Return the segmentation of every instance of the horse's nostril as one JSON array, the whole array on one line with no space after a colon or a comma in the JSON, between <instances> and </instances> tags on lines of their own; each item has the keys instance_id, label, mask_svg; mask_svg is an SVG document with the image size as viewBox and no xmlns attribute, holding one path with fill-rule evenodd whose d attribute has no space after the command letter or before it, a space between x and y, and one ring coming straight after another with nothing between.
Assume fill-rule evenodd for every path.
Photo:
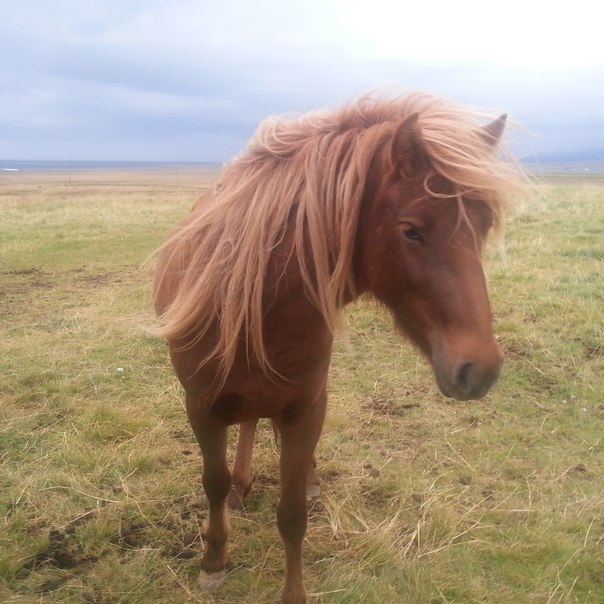
<instances>
[{"instance_id":1,"label":"horse's nostril","mask_svg":"<svg viewBox=\"0 0 604 604\"><path fill-rule=\"evenodd\" d=\"M467 362L460 365L456 377L456 383L461 393L465 394L469 394L474 389L473 376L473 372L474 364L470 362Z\"/></svg>"}]
</instances>

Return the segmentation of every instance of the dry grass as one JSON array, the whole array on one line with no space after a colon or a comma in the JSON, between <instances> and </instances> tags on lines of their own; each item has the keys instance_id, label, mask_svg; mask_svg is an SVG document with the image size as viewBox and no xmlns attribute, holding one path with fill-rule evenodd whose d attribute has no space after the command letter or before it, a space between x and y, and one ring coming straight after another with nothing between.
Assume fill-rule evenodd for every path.
<instances>
[{"instance_id":1,"label":"dry grass","mask_svg":"<svg viewBox=\"0 0 604 604\"><path fill-rule=\"evenodd\" d=\"M366 300L346 310L351 346L338 342L333 360L328 418L317 456L324 494L312 504L305 553L307 584L313 602L346 603L521 602L525 603L604 602L604 508L602 427L604 423L604 316L602 180L593 178L544 182L538 187L539 199L510 223L506 261L494 256L487 264L499 335L508 357L501 385L483 402L453 403L439 396L428 367L394 332L382 311ZM0 600L8 602L274 602L282 582L283 562L274 513L278 491L277 454L269 425L261 424L254 464L255 482L245 511L233 517L232 576L216 593L201 593L194 587L205 501L200 492L199 458L163 344L145 337L137 326L149 316L148 274L141 265L176 219L186 212L212 174L188 171L152 173L1 174L0 184L0 330Z\"/></svg>"}]
</instances>

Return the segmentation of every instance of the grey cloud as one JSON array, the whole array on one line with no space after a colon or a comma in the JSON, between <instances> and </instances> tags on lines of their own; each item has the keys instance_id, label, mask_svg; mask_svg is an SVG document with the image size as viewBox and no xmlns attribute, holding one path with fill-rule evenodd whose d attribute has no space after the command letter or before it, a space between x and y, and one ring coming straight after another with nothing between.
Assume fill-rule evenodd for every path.
<instances>
[{"instance_id":1,"label":"grey cloud","mask_svg":"<svg viewBox=\"0 0 604 604\"><path fill-rule=\"evenodd\" d=\"M323 3L311 0L297 7L281 1L208 3L189 0L176 4L163 0L128 0L118 3L67 0L56 3L29 0L4 7L0 35L0 157L86 159L224 160L241 148L261 118L273 113L296 112L340 104L358 94L396 82L404 90L423 89L470 104L508 111L534 133L524 148L537 152L604 148L604 71L601 64L589 68L543 72L489 68L483 64L455 64L376 59L341 45L332 29L334 23Z\"/></svg>"}]
</instances>

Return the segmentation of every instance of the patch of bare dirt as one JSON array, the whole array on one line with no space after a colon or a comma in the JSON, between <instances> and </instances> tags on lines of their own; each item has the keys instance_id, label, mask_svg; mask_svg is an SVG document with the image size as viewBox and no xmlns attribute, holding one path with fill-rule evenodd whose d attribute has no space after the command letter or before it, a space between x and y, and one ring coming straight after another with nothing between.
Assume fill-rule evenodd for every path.
<instances>
[{"instance_id":1,"label":"patch of bare dirt","mask_svg":"<svg viewBox=\"0 0 604 604\"><path fill-rule=\"evenodd\" d=\"M411 402L409 403L401 403L387 396L375 395L370 398L367 402L362 405L362 409L369 411L376 412L382 415L389 416L404 416L411 410L421 407L420 403Z\"/></svg>"}]
</instances>

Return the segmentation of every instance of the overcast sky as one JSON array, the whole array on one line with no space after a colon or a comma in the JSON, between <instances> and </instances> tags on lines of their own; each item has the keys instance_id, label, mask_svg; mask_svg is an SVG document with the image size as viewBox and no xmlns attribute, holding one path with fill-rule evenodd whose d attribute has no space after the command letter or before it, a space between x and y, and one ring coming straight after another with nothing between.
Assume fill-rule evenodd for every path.
<instances>
[{"instance_id":1,"label":"overcast sky","mask_svg":"<svg viewBox=\"0 0 604 604\"><path fill-rule=\"evenodd\" d=\"M486 0L299 0L13 0L2 0L0 23L0 159L207 161L224 161L241 149L259 121L266 115L338 106L365 92L384 88L398 92L423 90L467 104L509 113L527 129L513 134L518 155L604 150L604 10L600 0L508 0L499 3Z\"/></svg>"}]
</instances>

